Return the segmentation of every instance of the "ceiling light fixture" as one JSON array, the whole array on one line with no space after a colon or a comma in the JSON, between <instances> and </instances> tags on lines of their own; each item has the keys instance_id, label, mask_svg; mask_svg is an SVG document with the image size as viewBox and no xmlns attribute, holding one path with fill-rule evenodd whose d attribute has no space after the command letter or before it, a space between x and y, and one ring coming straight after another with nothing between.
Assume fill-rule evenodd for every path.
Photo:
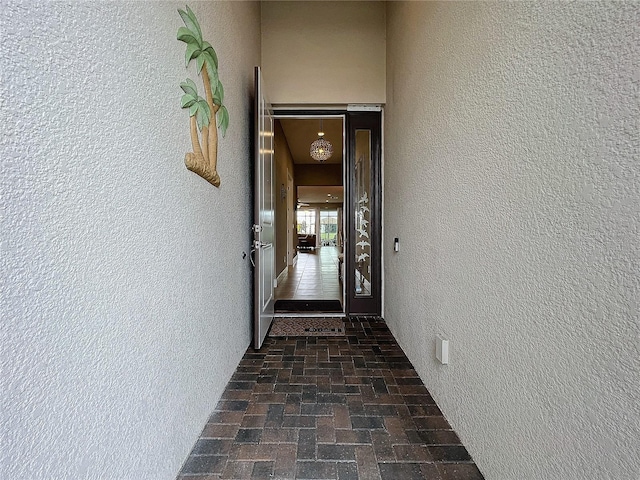
<instances>
[{"instance_id":1,"label":"ceiling light fixture","mask_svg":"<svg viewBox=\"0 0 640 480\"><path fill-rule=\"evenodd\" d=\"M330 158L333 152L333 148L332 144L328 141L324 139L323 124L322 118L320 121L320 130L318 133L318 139L314 141L311 145L310 150L310 154L313 159L318 161L323 162Z\"/></svg>"}]
</instances>

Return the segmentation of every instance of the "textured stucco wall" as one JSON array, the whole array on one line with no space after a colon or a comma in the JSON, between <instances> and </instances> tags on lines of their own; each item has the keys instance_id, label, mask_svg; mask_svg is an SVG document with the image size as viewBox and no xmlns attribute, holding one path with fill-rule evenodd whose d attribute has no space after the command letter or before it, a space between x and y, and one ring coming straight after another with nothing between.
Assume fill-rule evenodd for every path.
<instances>
[{"instance_id":1,"label":"textured stucco wall","mask_svg":"<svg viewBox=\"0 0 640 480\"><path fill-rule=\"evenodd\" d=\"M201 22L205 36L216 48L232 123L219 148L220 190L184 168L183 159L190 146L187 112L180 109L180 83L188 76L184 66L185 45L174 38L181 22L177 2L2 2L2 91L2 350L1 354L2 438L0 477L15 479L174 479L250 340L250 266L241 253L250 246L250 134L253 68L260 60L260 6L253 2L197 2L192 5Z\"/></svg>"},{"instance_id":2,"label":"textured stucco wall","mask_svg":"<svg viewBox=\"0 0 640 480\"><path fill-rule=\"evenodd\" d=\"M270 101L274 104L336 104L359 103L385 103L385 6L383 1L264 1L262 5L262 65Z\"/></svg>"},{"instance_id":3,"label":"textured stucco wall","mask_svg":"<svg viewBox=\"0 0 640 480\"><path fill-rule=\"evenodd\" d=\"M386 252L386 320L446 415L462 437L487 479L637 479L640 471L640 166L639 161L640 3L518 2L389 2L387 12L387 67L385 244L391 247L393 237L400 237L400 253ZM439 332L451 339L451 365L441 366L434 359L434 337Z\"/></svg>"}]
</instances>

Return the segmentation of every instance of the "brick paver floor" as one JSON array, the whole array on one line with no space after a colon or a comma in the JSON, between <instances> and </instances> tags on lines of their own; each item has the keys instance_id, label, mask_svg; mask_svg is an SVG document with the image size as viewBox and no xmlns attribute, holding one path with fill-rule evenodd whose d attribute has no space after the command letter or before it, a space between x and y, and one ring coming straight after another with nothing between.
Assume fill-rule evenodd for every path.
<instances>
[{"instance_id":1,"label":"brick paver floor","mask_svg":"<svg viewBox=\"0 0 640 480\"><path fill-rule=\"evenodd\" d=\"M178 480L245 479L331 479L396 480L426 479L441 480L477 480L483 477L388 329L383 319L376 317L353 317L345 320L346 337L309 337L267 338L261 350L248 349L179 475Z\"/></svg>"}]
</instances>

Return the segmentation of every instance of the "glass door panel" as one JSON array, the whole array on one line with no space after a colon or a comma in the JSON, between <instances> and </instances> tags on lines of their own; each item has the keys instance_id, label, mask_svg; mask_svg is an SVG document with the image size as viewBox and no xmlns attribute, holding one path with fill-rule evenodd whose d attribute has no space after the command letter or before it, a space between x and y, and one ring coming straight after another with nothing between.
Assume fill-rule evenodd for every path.
<instances>
[{"instance_id":1,"label":"glass door panel","mask_svg":"<svg viewBox=\"0 0 640 480\"><path fill-rule=\"evenodd\" d=\"M355 170L354 201L353 206L356 244L354 261L355 269L355 295L361 297L370 297L372 293L371 285L373 280L371 276L371 236L370 232L371 224L371 213L369 203L369 198L371 190L371 130L357 129L355 133L355 151L356 159Z\"/></svg>"},{"instance_id":2,"label":"glass door panel","mask_svg":"<svg viewBox=\"0 0 640 480\"><path fill-rule=\"evenodd\" d=\"M344 212L347 216L347 233L348 243L345 255L347 306L348 312L355 315L360 314L381 315L381 164L381 114L377 112L349 113L348 120L349 124L348 181L348 209Z\"/></svg>"},{"instance_id":3,"label":"glass door panel","mask_svg":"<svg viewBox=\"0 0 640 480\"><path fill-rule=\"evenodd\" d=\"M321 240L321 246L337 246L338 222L338 214L337 210L329 211L320 211Z\"/></svg>"}]
</instances>

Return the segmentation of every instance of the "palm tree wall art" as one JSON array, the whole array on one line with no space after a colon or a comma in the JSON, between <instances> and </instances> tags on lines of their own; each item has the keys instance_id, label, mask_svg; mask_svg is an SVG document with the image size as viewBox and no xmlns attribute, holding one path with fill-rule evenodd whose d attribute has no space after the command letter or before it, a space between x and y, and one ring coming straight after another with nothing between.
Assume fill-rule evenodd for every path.
<instances>
[{"instance_id":1,"label":"palm tree wall art","mask_svg":"<svg viewBox=\"0 0 640 480\"><path fill-rule=\"evenodd\" d=\"M193 151L185 154L185 164L187 169L201 176L218 188L220 184L220 177L217 171L218 127L224 138L229 122L229 113L223 103L224 99L224 90L219 78L217 54L211 44L203 40L201 28L195 15L188 5L185 10L177 10L185 25L177 30L177 40L186 43L185 68L193 59L196 63L196 71L202 78L206 98L199 96L196 84L189 78L179 85L184 93L181 100L181 107L189 110L190 120L190 131Z\"/></svg>"}]
</instances>

